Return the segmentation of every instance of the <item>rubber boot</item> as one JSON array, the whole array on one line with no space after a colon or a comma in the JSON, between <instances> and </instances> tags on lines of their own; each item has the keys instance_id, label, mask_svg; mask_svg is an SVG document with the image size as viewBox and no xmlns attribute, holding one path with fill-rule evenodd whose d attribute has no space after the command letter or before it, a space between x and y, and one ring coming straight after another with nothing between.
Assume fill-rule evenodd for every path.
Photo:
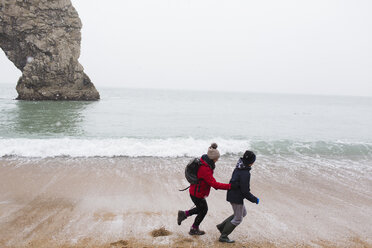
<instances>
[{"instance_id":1,"label":"rubber boot","mask_svg":"<svg viewBox=\"0 0 372 248\"><path fill-rule=\"evenodd\" d=\"M228 222L232 222L231 221L234 217L234 215L232 215L227 218L221 223L217 225L216 226L220 233L222 234L222 232L226 223Z\"/></svg>"},{"instance_id":2,"label":"rubber boot","mask_svg":"<svg viewBox=\"0 0 372 248\"><path fill-rule=\"evenodd\" d=\"M228 237L229 234L234 230L236 226L231 223L231 221L227 221L225 225L221 235L219 239L220 242L230 243L234 243L235 242L234 240L230 240Z\"/></svg>"},{"instance_id":3,"label":"rubber boot","mask_svg":"<svg viewBox=\"0 0 372 248\"><path fill-rule=\"evenodd\" d=\"M178 210L178 216L177 221L178 225L181 225L182 221L186 219L187 217L185 212L180 210L179 212Z\"/></svg>"}]
</instances>

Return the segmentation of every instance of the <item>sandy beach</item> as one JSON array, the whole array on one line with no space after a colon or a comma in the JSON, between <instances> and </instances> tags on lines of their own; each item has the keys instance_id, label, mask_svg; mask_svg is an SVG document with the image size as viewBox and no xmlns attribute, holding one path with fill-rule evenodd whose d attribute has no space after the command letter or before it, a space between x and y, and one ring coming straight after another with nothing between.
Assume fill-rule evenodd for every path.
<instances>
[{"instance_id":1,"label":"sandy beach","mask_svg":"<svg viewBox=\"0 0 372 248\"><path fill-rule=\"evenodd\" d=\"M154 1L0 0L0 248L189 248L194 247L233 248L372 248L372 31L372 1L274 1L169 1ZM203 157L208 163L197 174L200 192L192 191L193 202L188 191L180 191L190 185L185 177L185 168L190 160ZM227 191L211 189L205 205L204 198L211 187L236 189L228 196L234 207L226 200ZM178 225L178 212L194 209L194 200L197 210L180 213L180 217L198 212L200 218L189 216ZM233 214L232 223L225 222L222 237L216 226ZM238 187L249 200L244 200L246 209L242 208ZM220 183L228 183L236 167L231 186L215 184L211 175ZM240 158L245 168L235 165ZM218 241L234 240L233 245ZM248 195L248 188L255 197Z\"/></svg>"},{"instance_id":2,"label":"sandy beach","mask_svg":"<svg viewBox=\"0 0 372 248\"><path fill-rule=\"evenodd\" d=\"M225 200L225 191L213 190L208 198L209 212L200 227L208 233L200 237L190 237L187 232L194 218L188 218L179 227L176 222L176 214L179 209L185 210L193 206L187 192L179 192L187 183L183 176L184 165L190 158L158 158L150 157L128 158L123 157L111 158L63 158L27 159L9 157L0 160L0 247L228 247L372 247L372 233L371 224L372 208L371 183L368 169L365 174L346 168L338 168L336 172L321 166L321 159L312 165L290 167L290 158L273 160L261 158L252 171L251 191L261 199L261 203L257 205L246 202L248 214L241 225L229 236L238 242L233 245L221 244L217 242L219 236L215 225L232 213L231 206ZM227 182L234 167L235 157L225 156L218 162L215 177L222 182ZM153 237L151 232L163 228L171 233L165 236ZM356 173L351 178L349 173Z\"/></svg>"}]
</instances>

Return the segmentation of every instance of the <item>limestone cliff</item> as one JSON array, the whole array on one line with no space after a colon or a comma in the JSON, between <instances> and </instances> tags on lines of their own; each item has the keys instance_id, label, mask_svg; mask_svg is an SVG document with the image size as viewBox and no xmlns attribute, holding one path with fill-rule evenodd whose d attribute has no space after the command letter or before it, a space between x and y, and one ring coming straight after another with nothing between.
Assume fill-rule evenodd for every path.
<instances>
[{"instance_id":1,"label":"limestone cliff","mask_svg":"<svg viewBox=\"0 0 372 248\"><path fill-rule=\"evenodd\" d=\"M82 25L77 12L72 5L70 0L0 0L0 46L4 51L7 57L14 63L16 67L22 71L22 75L17 84L18 99L25 100L97 100L100 96L88 76L84 73L82 65L78 61L80 54L81 29Z\"/></svg>"}]
</instances>

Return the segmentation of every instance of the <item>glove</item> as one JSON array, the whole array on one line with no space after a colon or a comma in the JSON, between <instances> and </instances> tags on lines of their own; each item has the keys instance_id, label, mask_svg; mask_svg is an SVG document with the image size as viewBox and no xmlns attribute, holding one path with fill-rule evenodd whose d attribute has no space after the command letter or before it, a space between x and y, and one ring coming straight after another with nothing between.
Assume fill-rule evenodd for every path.
<instances>
[{"instance_id":1,"label":"glove","mask_svg":"<svg viewBox=\"0 0 372 248\"><path fill-rule=\"evenodd\" d=\"M259 204L259 198L257 198L257 200L256 204Z\"/></svg>"},{"instance_id":2,"label":"glove","mask_svg":"<svg viewBox=\"0 0 372 248\"><path fill-rule=\"evenodd\" d=\"M233 190L241 188L240 187L239 183L237 182L231 182L231 189Z\"/></svg>"}]
</instances>

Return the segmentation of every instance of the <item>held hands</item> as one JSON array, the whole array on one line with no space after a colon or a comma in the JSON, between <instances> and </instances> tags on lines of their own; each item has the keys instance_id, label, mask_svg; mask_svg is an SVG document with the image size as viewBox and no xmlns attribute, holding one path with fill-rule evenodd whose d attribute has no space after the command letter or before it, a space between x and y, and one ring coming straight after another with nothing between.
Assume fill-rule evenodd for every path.
<instances>
[{"instance_id":1,"label":"held hands","mask_svg":"<svg viewBox=\"0 0 372 248\"><path fill-rule=\"evenodd\" d=\"M231 190L239 189L240 187L238 182L231 182Z\"/></svg>"}]
</instances>

